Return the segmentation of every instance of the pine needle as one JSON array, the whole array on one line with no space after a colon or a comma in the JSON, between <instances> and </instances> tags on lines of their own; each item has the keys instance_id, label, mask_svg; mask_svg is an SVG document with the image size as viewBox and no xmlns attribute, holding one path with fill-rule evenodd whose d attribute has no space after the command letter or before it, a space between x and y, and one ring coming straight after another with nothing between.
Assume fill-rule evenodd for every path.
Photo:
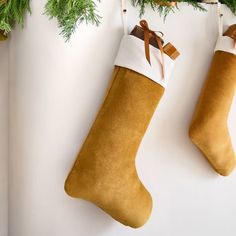
<instances>
[{"instance_id":1,"label":"pine needle","mask_svg":"<svg viewBox=\"0 0 236 236\"><path fill-rule=\"evenodd\" d=\"M220 0L221 3L227 5L229 8L233 13L234 14L236 15L236 0Z\"/></svg>"},{"instance_id":2,"label":"pine needle","mask_svg":"<svg viewBox=\"0 0 236 236\"><path fill-rule=\"evenodd\" d=\"M166 6L165 3L169 3L174 1L168 0L158 0L160 1L154 0L131 0L133 6L135 7L139 7L140 11L140 17L142 17L145 12L145 10L148 5L151 6L152 9L160 14L160 16L164 16L164 20L170 12L174 12L178 8L177 4L176 6ZM202 11L206 11L204 7L198 2L200 1L192 0L175 0L175 2L185 2L194 7L194 9L197 9ZM160 4L160 3L164 3L165 4ZM232 0L235 1L236 1L236 0Z\"/></svg>"},{"instance_id":3,"label":"pine needle","mask_svg":"<svg viewBox=\"0 0 236 236\"><path fill-rule=\"evenodd\" d=\"M48 0L45 9L45 13L51 18L56 18L62 34L66 41L68 41L73 33L74 33L78 25L84 22L87 24L92 24L98 26L100 23L101 16L98 14L96 2L100 2L100 0ZM0 28L6 35L10 32L16 24L20 24L23 28L25 14L30 11L30 0L0 0ZM166 3L172 2L170 0L130 0L133 6L138 7L140 12L140 17L143 15L147 6L151 6L151 8L165 18L169 13L173 12L177 9L178 11L178 6L168 6L160 5L159 2ZM199 10L205 11L205 8L201 5L199 1L193 0L176 0L176 2L185 2L190 5ZM236 0L220 0L220 2L228 6L236 16Z\"/></svg>"},{"instance_id":4,"label":"pine needle","mask_svg":"<svg viewBox=\"0 0 236 236\"><path fill-rule=\"evenodd\" d=\"M15 25L16 24L20 24L23 28L24 22L25 13L30 12L30 0L8 0L7 2L3 1L0 1L0 30L1 30L5 33L3 34L8 34L12 29Z\"/></svg>"},{"instance_id":5,"label":"pine needle","mask_svg":"<svg viewBox=\"0 0 236 236\"><path fill-rule=\"evenodd\" d=\"M48 0L48 1L45 7L45 13L51 18L56 18L59 26L61 29L61 33L67 42L69 40L71 36L75 31L79 23L85 22L86 24L90 23L97 26L100 24L100 18L101 18L97 13L97 7L96 3L92 0Z\"/></svg>"}]
</instances>

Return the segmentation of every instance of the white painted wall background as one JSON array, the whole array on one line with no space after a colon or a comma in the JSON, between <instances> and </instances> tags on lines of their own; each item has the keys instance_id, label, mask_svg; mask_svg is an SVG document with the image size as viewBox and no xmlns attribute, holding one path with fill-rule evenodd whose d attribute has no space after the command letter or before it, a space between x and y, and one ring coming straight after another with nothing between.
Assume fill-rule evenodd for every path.
<instances>
[{"instance_id":1,"label":"white painted wall background","mask_svg":"<svg viewBox=\"0 0 236 236\"><path fill-rule=\"evenodd\" d=\"M5 236L7 235L8 203L8 190L7 186L8 174L8 42L0 42L0 236Z\"/></svg>"},{"instance_id":2,"label":"white painted wall background","mask_svg":"<svg viewBox=\"0 0 236 236\"><path fill-rule=\"evenodd\" d=\"M11 118L9 168L10 173L9 220L9 236L96 236L126 235L197 236L221 235L232 236L236 235L236 173L226 178L221 177L216 174L188 138L187 131L195 105L212 57L214 45L217 35L216 7L210 6L208 13L202 13L184 5L180 5L180 11L168 17L164 24L157 14L147 9L145 17L150 23L151 27L165 32L166 41L171 40L182 53L178 61L169 86L154 116L140 148L137 158L137 168L141 178L153 196L154 206L152 216L145 226L136 230L122 226L92 204L81 200L72 199L64 193L63 183L97 113L112 71L112 66L122 34L121 20L119 7L120 1L102 1L99 8L103 16L102 27L80 26L68 44L58 34L55 21L50 21L42 14L45 1L32 1L32 16L28 17L24 31L17 29L12 35L10 42L10 112ZM234 102L229 119L229 125L235 148L236 146L236 121L236 102ZM139 21L137 10L129 7L129 24L131 29ZM226 25L235 22L236 20L228 10L224 9Z\"/></svg>"}]
</instances>

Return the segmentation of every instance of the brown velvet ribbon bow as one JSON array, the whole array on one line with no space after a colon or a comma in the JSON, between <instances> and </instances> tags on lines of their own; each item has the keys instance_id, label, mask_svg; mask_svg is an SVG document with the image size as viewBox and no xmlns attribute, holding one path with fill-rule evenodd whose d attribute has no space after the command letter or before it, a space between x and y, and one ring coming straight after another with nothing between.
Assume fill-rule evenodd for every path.
<instances>
[{"instance_id":1,"label":"brown velvet ribbon bow","mask_svg":"<svg viewBox=\"0 0 236 236\"><path fill-rule=\"evenodd\" d=\"M162 45L162 41L161 37L156 34L156 31L154 31L150 29L146 20L141 20L140 22L140 26L143 28L144 32L144 38L145 50L145 54L146 58L150 65L151 65L150 54L149 41L150 37L154 37L158 45L161 55L159 59L161 66L162 79L164 79L164 50ZM162 32L158 32L162 35L163 37L163 33Z\"/></svg>"}]
</instances>

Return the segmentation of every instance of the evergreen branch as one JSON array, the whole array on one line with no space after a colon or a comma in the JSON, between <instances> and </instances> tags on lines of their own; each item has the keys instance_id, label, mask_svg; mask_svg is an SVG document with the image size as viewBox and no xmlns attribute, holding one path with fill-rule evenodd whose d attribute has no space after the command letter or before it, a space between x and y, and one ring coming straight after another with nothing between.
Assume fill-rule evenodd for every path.
<instances>
[{"instance_id":1,"label":"evergreen branch","mask_svg":"<svg viewBox=\"0 0 236 236\"><path fill-rule=\"evenodd\" d=\"M1 29L4 33L5 34L9 33L15 25L16 24L20 24L23 28L24 23L24 19L25 15L27 12L31 12L30 9L30 0L8 0L7 2L3 1L0 2L0 31Z\"/></svg>"},{"instance_id":2,"label":"evergreen branch","mask_svg":"<svg viewBox=\"0 0 236 236\"><path fill-rule=\"evenodd\" d=\"M51 18L56 18L59 26L61 29L61 33L67 42L69 40L71 36L75 31L77 27L77 25L83 22L87 24L89 23L93 24L97 26L100 24L100 18L101 18L97 13L97 6L93 0L48 0L48 1L45 7L45 13Z\"/></svg>"},{"instance_id":3,"label":"evergreen branch","mask_svg":"<svg viewBox=\"0 0 236 236\"><path fill-rule=\"evenodd\" d=\"M78 25L83 22L87 24L90 23L99 26L101 17L97 14L97 6L95 2L101 0L48 0L48 1L45 7L45 14L49 16L49 18L56 18L60 29L61 29L61 33L67 42L73 33L74 33ZM132 5L139 8L140 13L140 17L143 15L147 6L151 6L151 8L165 18L170 12L174 12L178 8L177 4L176 6L168 5L168 3L173 2L170 0L131 0ZM189 5L198 10L207 11L200 2L202 1L196 0L173 0L176 2L185 2ZM236 14L236 0L219 0L225 4L231 9L234 14Z\"/></svg>"},{"instance_id":4,"label":"evergreen branch","mask_svg":"<svg viewBox=\"0 0 236 236\"><path fill-rule=\"evenodd\" d=\"M227 5L229 8L233 13L234 14L236 15L236 0L220 0L221 3Z\"/></svg>"},{"instance_id":5,"label":"evergreen branch","mask_svg":"<svg viewBox=\"0 0 236 236\"><path fill-rule=\"evenodd\" d=\"M140 11L140 17L142 17L144 13L147 6L150 5L153 10L158 12L161 15L159 16L164 16L165 19L170 12L174 12L178 7L177 5L175 6L168 5L168 3L174 2L170 0L131 0L133 6L135 7L139 7ZM196 0L175 0L175 2L185 2L189 5L193 6L194 8L202 11L206 11L206 9ZM236 1L236 0L230 0L232 1ZM224 0L226 1L228 0Z\"/></svg>"},{"instance_id":6,"label":"evergreen branch","mask_svg":"<svg viewBox=\"0 0 236 236\"><path fill-rule=\"evenodd\" d=\"M75 31L78 25L83 22L87 24L90 23L99 26L101 17L97 14L97 6L95 2L100 2L100 0L48 0L45 9L45 14L49 16L49 18L56 18L59 26L61 29L61 33L67 42ZM20 24L23 28L25 14L30 11L30 0L0 0L0 29L6 34L10 32L15 25L16 24ZM133 6L138 7L140 12L140 17L143 15L147 6L151 6L151 8L165 18L170 12L174 12L179 6L172 6L167 4L173 1L169 0L131 0ZM177 2L185 2L189 5L193 6L195 10L196 9L203 11L206 9L200 4L200 1L194 0L174 0ZM228 6L232 12L236 15L236 0L220 0L220 2Z\"/></svg>"}]
</instances>

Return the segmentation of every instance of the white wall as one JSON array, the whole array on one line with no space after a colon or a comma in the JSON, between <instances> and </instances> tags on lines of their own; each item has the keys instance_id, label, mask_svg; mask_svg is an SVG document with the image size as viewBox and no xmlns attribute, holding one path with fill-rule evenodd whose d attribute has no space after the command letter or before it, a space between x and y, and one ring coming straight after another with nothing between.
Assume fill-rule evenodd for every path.
<instances>
[{"instance_id":1,"label":"white wall","mask_svg":"<svg viewBox=\"0 0 236 236\"><path fill-rule=\"evenodd\" d=\"M8 174L8 44L6 41L2 42L0 40L0 236L7 236L7 232L8 204L8 190L7 186Z\"/></svg>"},{"instance_id":2,"label":"white wall","mask_svg":"<svg viewBox=\"0 0 236 236\"><path fill-rule=\"evenodd\" d=\"M42 14L45 1L34 1L33 3L32 16L28 18L24 31L17 29L12 35L10 43L11 126L10 177L10 217L9 236L80 236L142 235L181 236L198 236L221 235L234 236L236 232L235 220L236 216L236 171L232 176L224 178L217 175L188 138L187 132L192 113L210 63L217 34L216 8L211 6L208 13L197 12L185 5L180 6L181 11L169 16L164 24L158 15L148 10L145 17L153 28L165 32L167 40L171 40L182 53L178 61L168 89L154 116L137 156L137 166L140 177L153 195L154 205L152 216L145 226L136 230L122 226L92 204L81 200L72 199L65 194L63 188L64 181L79 149L97 113L112 71L112 67L122 33L119 5L119 1L102 1L100 8L103 15L103 24L100 28L80 26L68 44L58 35L55 21L50 21ZM229 122L235 148L236 146L236 110L236 105L234 101ZM131 28L139 21L137 9L129 8L129 23ZM226 24L233 23L236 19L226 10Z\"/></svg>"}]
</instances>

